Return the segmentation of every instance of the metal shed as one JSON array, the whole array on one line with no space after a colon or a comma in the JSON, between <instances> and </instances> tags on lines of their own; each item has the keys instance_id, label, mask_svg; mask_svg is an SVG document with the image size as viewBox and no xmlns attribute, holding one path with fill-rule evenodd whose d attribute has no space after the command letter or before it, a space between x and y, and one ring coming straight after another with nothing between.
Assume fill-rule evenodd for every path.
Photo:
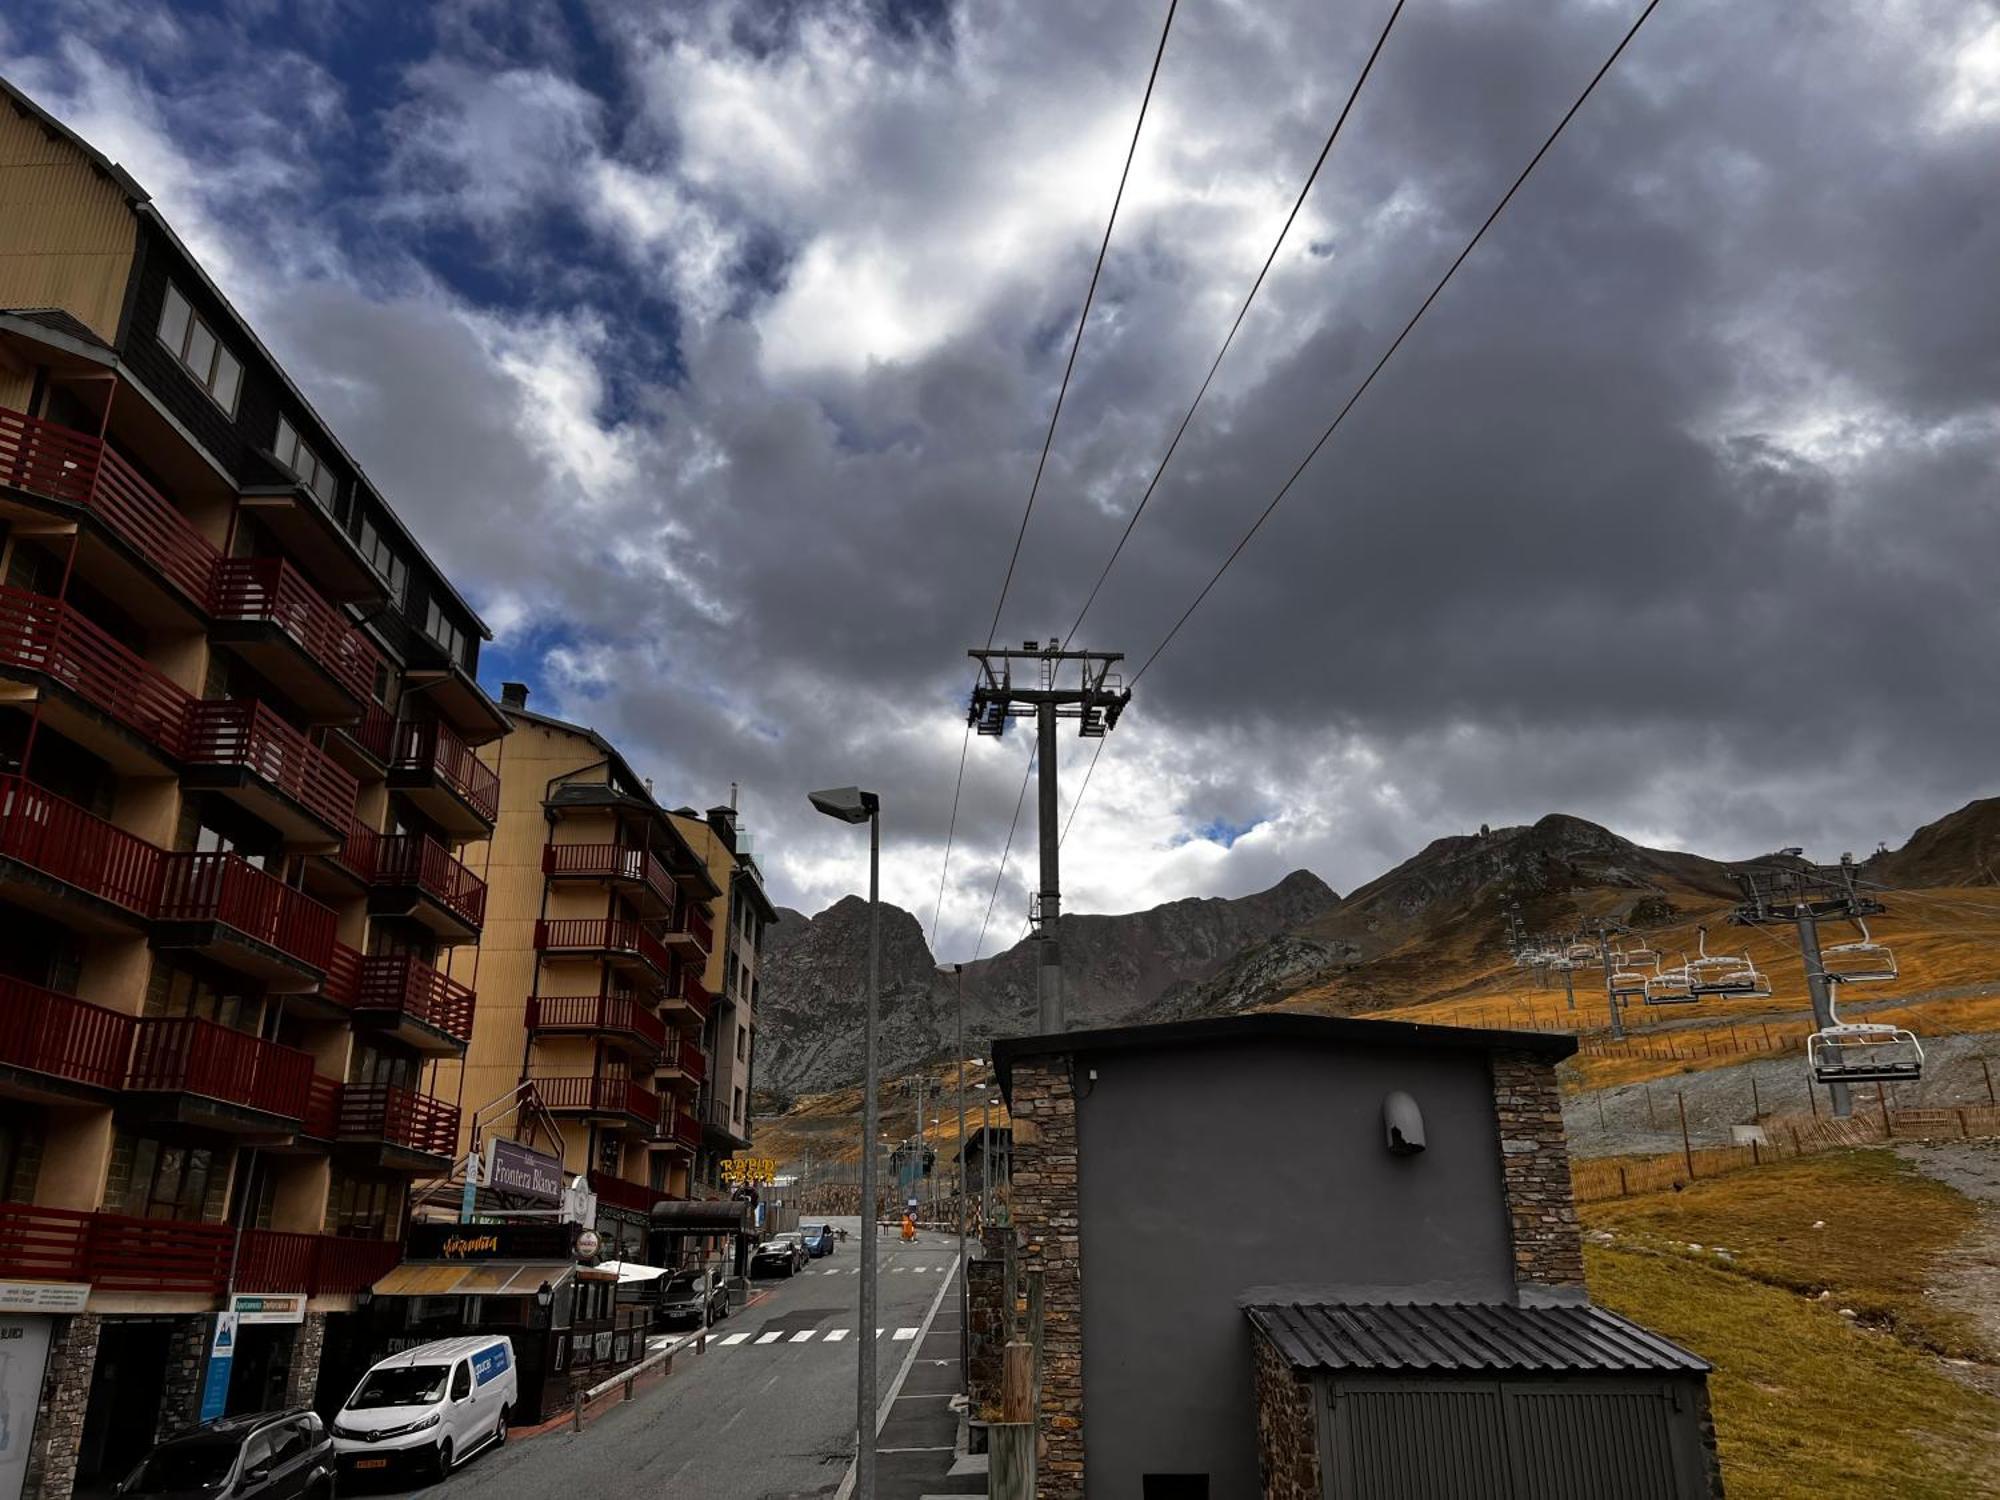
<instances>
[{"instance_id":1,"label":"metal shed","mask_svg":"<svg viewBox=\"0 0 2000 1500\"><path fill-rule=\"evenodd\" d=\"M1260 1381L1260 1424L1275 1430L1294 1423L1296 1451L1316 1450L1317 1494L1327 1500L1596 1500L1703 1500L1720 1492L1706 1398L1706 1361L1614 1314L1586 1303L1540 1306L1486 1303L1266 1304L1246 1309L1253 1329L1310 1400L1273 1398Z\"/></svg>"}]
</instances>

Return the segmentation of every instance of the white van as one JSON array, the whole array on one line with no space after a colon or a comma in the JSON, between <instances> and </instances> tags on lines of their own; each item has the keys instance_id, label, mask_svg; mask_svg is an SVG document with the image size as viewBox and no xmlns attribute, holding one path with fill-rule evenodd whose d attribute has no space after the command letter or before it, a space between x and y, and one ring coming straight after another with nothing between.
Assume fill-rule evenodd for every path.
<instances>
[{"instance_id":1,"label":"white van","mask_svg":"<svg viewBox=\"0 0 2000 1500\"><path fill-rule=\"evenodd\" d=\"M510 1338L491 1335L440 1340L394 1354L372 1367L337 1414L331 1426L341 1475L376 1474L412 1467L439 1478L484 1448L504 1443L511 1412L518 1398L518 1375Z\"/></svg>"}]
</instances>

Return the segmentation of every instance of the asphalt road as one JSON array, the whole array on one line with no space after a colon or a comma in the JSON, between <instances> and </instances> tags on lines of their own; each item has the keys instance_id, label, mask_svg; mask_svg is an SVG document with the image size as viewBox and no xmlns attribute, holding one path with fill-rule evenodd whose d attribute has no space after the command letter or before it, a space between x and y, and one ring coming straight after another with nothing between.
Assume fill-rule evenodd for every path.
<instances>
[{"instance_id":1,"label":"asphalt road","mask_svg":"<svg viewBox=\"0 0 2000 1500\"><path fill-rule=\"evenodd\" d=\"M717 1325L705 1355L686 1348L675 1359L673 1373L628 1403L614 1402L579 1435L562 1429L484 1453L425 1494L485 1500L492 1496L632 1494L720 1500L772 1500L833 1495L852 1460L859 1286L858 1224L833 1217L850 1230L848 1242L795 1277L757 1283L771 1294ZM956 1236L925 1234L909 1247L884 1230L876 1354L880 1395L885 1397L952 1268L956 1253Z\"/></svg>"}]
</instances>

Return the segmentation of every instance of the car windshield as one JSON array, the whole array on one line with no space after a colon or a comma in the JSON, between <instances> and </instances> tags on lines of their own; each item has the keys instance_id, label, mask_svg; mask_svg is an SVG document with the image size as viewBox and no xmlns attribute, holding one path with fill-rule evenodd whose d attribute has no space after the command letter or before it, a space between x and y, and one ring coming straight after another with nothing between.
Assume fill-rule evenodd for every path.
<instances>
[{"instance_id":1,"label":"car windshield","mask_svg":"<svg viewBox=\"0 0 2000 1500\"><path fill-rule=\"evenodd\" d=\"M683 1296L692 1295L697 1291L699 1282L698 1272L681 1272L671 1275L667 1280L664 1294L668 1296Z\"/></svg>"},{"instance_id":2,"label":"car windshield","mask_svg":"<svg viewBox=\"0 0 2000 1500\"><path fill-rule=\"evenodd\" d=\"M760 1247L760 1253L782 1253L790 1248L784 1241L775 1240L766 1243Z\"/></svg>"},{"instance_id":3,"label":"car windshield","mask_svg":"<svg viewBox=\"0 0 2000 1500\"><path fill-rule=\"evenodd\" d=\"M158 1494L220 1488L228 1479L238 1452L237 1443L217 1441L181 1444L161 1449L145 1460L134 1474L125 1491L130 1494Z\"/></svg>"},{"instance_id":4,"label":"car windshield","mask_svg":"<svg viewBox=\"0 0 2000 1500\"><path fill-rule=\"evenodd\" d=\"M431 1404L442 1398L449 1368L438 1364L378 1369L370 1373L348 1403L348 1410L357 1410Z\"/></svg>"}]
</instances>

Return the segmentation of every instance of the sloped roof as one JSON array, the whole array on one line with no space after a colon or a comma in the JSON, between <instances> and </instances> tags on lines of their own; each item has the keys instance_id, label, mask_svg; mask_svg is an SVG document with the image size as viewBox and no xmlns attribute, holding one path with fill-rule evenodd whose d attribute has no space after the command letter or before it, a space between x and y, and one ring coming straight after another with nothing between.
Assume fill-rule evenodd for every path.
<instances>
[{"instance_id":1,"label":"sloped roof","mask_svg":"<svg viewBox=\"0 0 2000 1500\"><path fill-rule=\"evenodd\" d=\"M1440 1303L1326 1304L1261 1304L1245 1309L1253 1325L1267 1335L1286 1362L1296 1370L1353 1373L1705 1373L1712 1367L1699 1357L1605 1309L1587 1304L1528 1307L1495 1303Z\"/></svg>"}]
</instances>

